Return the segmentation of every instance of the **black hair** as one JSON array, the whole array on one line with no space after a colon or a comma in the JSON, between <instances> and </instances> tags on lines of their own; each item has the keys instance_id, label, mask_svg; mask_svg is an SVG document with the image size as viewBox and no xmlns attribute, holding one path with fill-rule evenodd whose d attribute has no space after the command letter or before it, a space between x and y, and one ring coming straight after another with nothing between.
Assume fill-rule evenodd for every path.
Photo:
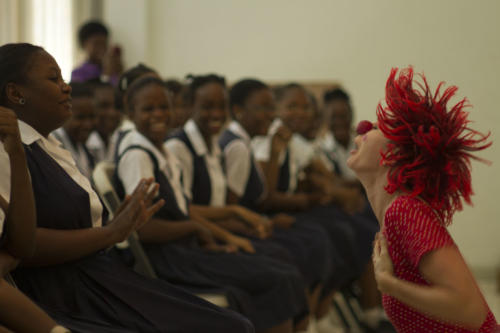
<instances>
[{"instance_id":1,"label":"black hair","mask_svg":"<svg viewBox=\"0 0 500 333\"><path fill-rule=\"evenodd\" d=\"M164 88L166 93L167 93L166 87L164 82L160 79L156 77L150 76L146 76L138 79L132 83L126 91L127 111L131 111L133 104L133 100L136 94L145 87L151 85L158 85Z\"/></svg>"},{"instance_id":2,"label":"black hair","mask_svg":"<svg viewBox=\"0 0 500 333\"><path fill-rule=\"evenodd\" d=\"M302 90L307 94L308 94L306 89L301 84L294 82L281 86L277 87L274 90L275 97L277 102L280 102L284 97L289 90L294 89L298 89Z\"/></svg>"},{"instance_id":3,"label":"black hair","mask_svg":"<svg viewBox=\"0 0 500 333\"><path fill-rule=\"evenodd\" d=\"M230 103L230 107L237 106L243 106L246 102L250 95L256 91L270 88L263 82L256 79L243 79L234 84L231 88L229 93Z\"/></svg>"},{"instance_id":4,"label":"black hair","mask_svg":"<svg viewBox=\"0 0 500 333\"><path fill-rule=\"evenodd\" d=\"M191 105L193 105L196 92L199 88L209 83L216 83L221 85L226 89L226 82L224 77L215 74L211 74L196 76L190 74L186 77L189 82L188 88L186 96L186 101Z\"/></svg>"},{"instance_id":5,"label":"black hair","mask_svg":"<svg viewBox=\"0 0 500 333\"><path fill-rule=\"evenodd\" d=\"M109 36L109 32L105 25L98 21L88 21L79 28L78 34L78 38L80 46L83 47L84 43L92 36L101 34L106 36L107 37Z\"/></svg>"},{"instance_id":6,"label":"black hair","mask_svg":"<svg viewBox=\"0 0 500 333\"><path fill-rule=\"evenodd\" d=\"M349 96L343 89L339 88L335 88L328 90L324 93L323 98L324 105L325 104L332 102L336 100L342 100L350 104L350 98Z\"/></svg>"},{"instance_id":7,"label":"black hair","mask_svg":"<svg viewBox=\"0 0 500 333\"><path fill-rule=\"evenodd\" d=\"M41 47L26 43L13 43L11 44L6 44L0 47L0 105L6 106L7 101L6 90L7 84L11 82L16 83L24 83L27 79L27 74L30 69L31 63L35 54L45 50Z\"/></svg>"},{"instance_id":8,"label":"black hair","mask_svg":"<svg viewBox=\"0 0 500 333\"><path fill-rule=\"evenodd\" d=\"M93 96L93 92L92 85L89 83L75 82L70 82L69 84L72 90L71 93L72 98L80 98L85 97L92 98Z\"/></svg>"},{"instance_id":9,"label":"black hair","mask_svg":"<svg viewBox=\"0 0 500 333\"><path fill-rule=\"evenodd\" d=\"M174 96L179 94L183 92L184 86L181 82L175 79L169 79L164 82L166 87Z\"/></svg>"},{"instance_id":10,"label":"black hair","mask_svg":"<svg viewBox=\"0 0 500 333\"><path fill-rule=\"evenodd\" d=\"M125 92L132 83L140 77L145 74L152 73L156 73L156 70L145 65L141 63L140 63L135 66L131 68L130 68L121 75L119 81L118 85L118 89L123 93Z\"/></svg>"}]
</instances>

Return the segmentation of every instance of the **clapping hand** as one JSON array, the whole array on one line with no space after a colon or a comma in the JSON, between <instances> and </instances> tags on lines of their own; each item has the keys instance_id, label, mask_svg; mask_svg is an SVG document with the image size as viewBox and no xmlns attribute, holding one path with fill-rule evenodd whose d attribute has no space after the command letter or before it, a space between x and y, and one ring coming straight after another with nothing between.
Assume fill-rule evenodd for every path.
<instances>
[{"instance_id":1,"label":"clapping hand","mask_svg":"<svg viewBox=\"0 0 500 333\"><path fill-rule=\"evenodd\" d=\"M132 232L139 229L150 220L153 215L163 206L164 201L160 200L153 204L152 203L155 196L158 190L158 184L154 183L152 178L145 180L141 180L134 191L131 196L127 196L115 213L115 216L106 227L111 228L115 243L116 243L126 240Z\"/></svg>"}]
</instances>

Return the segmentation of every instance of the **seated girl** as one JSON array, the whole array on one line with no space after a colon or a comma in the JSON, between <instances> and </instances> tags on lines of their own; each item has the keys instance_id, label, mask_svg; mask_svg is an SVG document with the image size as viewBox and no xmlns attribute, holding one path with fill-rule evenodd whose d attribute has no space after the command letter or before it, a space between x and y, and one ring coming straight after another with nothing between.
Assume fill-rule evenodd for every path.
<instances>
[{"instance_id":1,"label":"seated girl","mask_svg":"<svg viewBox=\"0 0 500 333\"><path fill-rule=\"evenodd\" d=\"M16 114L11 110L0 106L0 159L0 165L10 167L10 193L0 193L0 332L60 332L70 332L62 326L58 326L56 322L18 290L4 280L5 275L17 266L20 260L31 257L35 250L35 240L36 220L34 200L26 164L26 158L20 137ZM0 182L6 183L3 177ZM26 321L26 316L29 316L30 320Z\"/></svg>"}]
</instances>

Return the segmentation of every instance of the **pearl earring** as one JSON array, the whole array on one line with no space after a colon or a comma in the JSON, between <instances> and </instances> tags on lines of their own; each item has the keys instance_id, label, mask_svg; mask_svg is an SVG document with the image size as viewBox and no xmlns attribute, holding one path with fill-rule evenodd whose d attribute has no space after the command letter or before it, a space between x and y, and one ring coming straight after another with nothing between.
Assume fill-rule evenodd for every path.
<instances>
[{"instance_id":1,"label":"pearl earring","mask_svg":"<svg viewBox=\"0 0 500 333\"><path fill-rule=\"evenodd\" d=\"M19 102L20 105L25 105L26 102L24 98L20 98L18 102Z\"/></svg>"}]
</instances>

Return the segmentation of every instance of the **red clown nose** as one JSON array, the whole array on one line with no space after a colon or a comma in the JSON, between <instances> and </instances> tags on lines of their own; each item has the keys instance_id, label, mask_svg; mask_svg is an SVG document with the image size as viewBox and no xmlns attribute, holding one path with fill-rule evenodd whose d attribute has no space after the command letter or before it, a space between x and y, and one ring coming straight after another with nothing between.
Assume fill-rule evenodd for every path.
<instances>
[{"instance_id":1,"label":"red clown nose","mask_svg":"<svg viewBox=\"0 0 500 333\"><path fill-rule=\"evenodd\" d=\"M366 120L362 120L364 121L360 121L357 127L356 132L360 135L362 135L366 133L372 129L373 127L373 123Z\"/></svg>"}]
</instances>

